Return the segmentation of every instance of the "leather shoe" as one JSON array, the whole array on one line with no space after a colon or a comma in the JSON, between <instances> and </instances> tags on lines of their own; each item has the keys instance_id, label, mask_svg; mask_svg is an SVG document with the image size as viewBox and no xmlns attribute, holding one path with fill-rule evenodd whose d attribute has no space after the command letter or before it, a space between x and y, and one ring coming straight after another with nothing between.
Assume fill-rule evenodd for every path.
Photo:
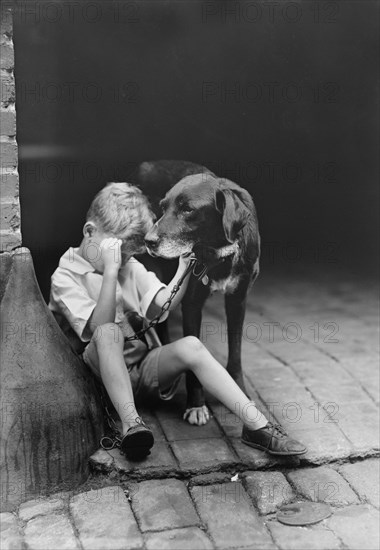
<instances>
[{"instance_id":1,"label":"leather shoe","mask_svg":"<svg viewBox=\"0 0 380 550\"><path fill-rule=\"evenodd\" d=\"M257 430L252 430L245 426L243 427L241 441L245 444L252 447L260 449L274 455L286 456L291 455L301 455L307 453L307 448L300 442L289 437L284 429L279 425L268 422L265 427Z\"/></svg>"},{"instance_id":2,"label":"leather shoe","mask_svg":"<svg viewBox=\"0 0 380 550\"><path fill-rule=\"evenodd\" d=\"M154 439L152 431L148 428L139 416L136 420L136 426L131 426L120 442L120 451L128 458L134 460L142 459L148 455L154 443Z\"/></svg>"}]
</instances>

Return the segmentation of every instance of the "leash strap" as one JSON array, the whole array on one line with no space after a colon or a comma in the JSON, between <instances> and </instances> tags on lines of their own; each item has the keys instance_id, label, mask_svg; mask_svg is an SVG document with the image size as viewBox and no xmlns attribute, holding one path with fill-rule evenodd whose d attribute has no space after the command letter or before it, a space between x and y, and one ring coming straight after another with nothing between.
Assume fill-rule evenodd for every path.
<instances>
[{"instance_id":1,"label":"leash strap","mask_svg":"<svg viewBox=\"0 0 380 550\"><path fill-rule=\"evenodd\" d=\"M198 279L201 279L205 277L207 270L207 266L201 263L194 257L190 259L189 264L184 272L180 278L174 286L169 297L163 305L159 314L152 319L147 325L147 326L140 330L135 332L133 335L124 337L124 340L129 341L139 339L149 330L157 325L162 317L168 310L174 298L179 291L184 281L188 274L192 271L194 276ZM200 274L195 272L195 267L199 264L203 266L201 270Z\"/></svg>"}]
</instances>

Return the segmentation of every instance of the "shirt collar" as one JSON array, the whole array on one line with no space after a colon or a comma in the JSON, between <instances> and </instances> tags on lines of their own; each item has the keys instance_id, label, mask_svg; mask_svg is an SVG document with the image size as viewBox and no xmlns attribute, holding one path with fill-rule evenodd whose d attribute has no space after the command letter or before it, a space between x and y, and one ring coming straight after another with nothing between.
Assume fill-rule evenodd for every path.
<instances>
[{"instance_id":1,"label":"shirt collar","mask_svg":"<svg viewBox=\"0 0 380 550\"><path fill-rule=\"evenodd\" d=\"M70 247L61 258L59 264L60 267L81 275L83 275L89 272L95 272L95 268L87 261L81 256L78 253L79 248Z\"/></svg>"}]
</instances>

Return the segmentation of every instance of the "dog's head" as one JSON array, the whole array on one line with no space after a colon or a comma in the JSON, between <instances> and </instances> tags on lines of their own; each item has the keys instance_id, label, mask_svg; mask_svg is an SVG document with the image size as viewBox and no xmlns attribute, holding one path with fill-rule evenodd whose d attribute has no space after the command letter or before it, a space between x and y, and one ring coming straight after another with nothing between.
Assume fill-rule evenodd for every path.
<instances>
[{"instance_id":1,"label":"dog's head","mask_svg":"<svg viewBox=\"0 0 380 550\"><path fill-rule=\"evenodd\" d=\"M195 246L220 247L235 241L239 232L246 223L249 216L249 209L240 198L236 190L240 189L237 185L235 189L227 184L229 183L210 174L204 173L185 177L173 187L169 191L161 202L163 214L146 236L145 240L149 253L167 258L174 258L191 251Z\"/></svg>"}]
</instances>

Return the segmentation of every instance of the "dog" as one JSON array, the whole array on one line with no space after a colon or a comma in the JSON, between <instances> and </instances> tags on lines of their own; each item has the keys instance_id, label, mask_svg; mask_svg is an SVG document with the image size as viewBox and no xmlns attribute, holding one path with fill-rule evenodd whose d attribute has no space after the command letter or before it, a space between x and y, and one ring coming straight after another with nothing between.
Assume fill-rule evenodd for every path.
<instances>
[{"instance_id":1,"label":"dog","mask_svg":"<svg viewBox=\"0 0 380 550\"><path fill-rule=\"evenodd\" d=\"M192 251L201 265L201 270L208 269L201 281L191 274L187 290L182 301L183 334L200 337L202 308L211 292L218 291L224 293L228 336L228 352L227 371L245 392L241 361L241 345L247 293L259 274L260 240L258 221L255 206L249 192L233 182L219 177L203 166L184 161L153 161L141 163L134 175L134 181L150 199L153 211L158 215L158 206L162 209L160 217L145 237L147 251L156 258L173 259ZM206 423L210 416L205 400L203 389L196 377L191 373L186 377L187 403L184 418L191 424L201 425Z\"/></svg>"}]
</instances>

